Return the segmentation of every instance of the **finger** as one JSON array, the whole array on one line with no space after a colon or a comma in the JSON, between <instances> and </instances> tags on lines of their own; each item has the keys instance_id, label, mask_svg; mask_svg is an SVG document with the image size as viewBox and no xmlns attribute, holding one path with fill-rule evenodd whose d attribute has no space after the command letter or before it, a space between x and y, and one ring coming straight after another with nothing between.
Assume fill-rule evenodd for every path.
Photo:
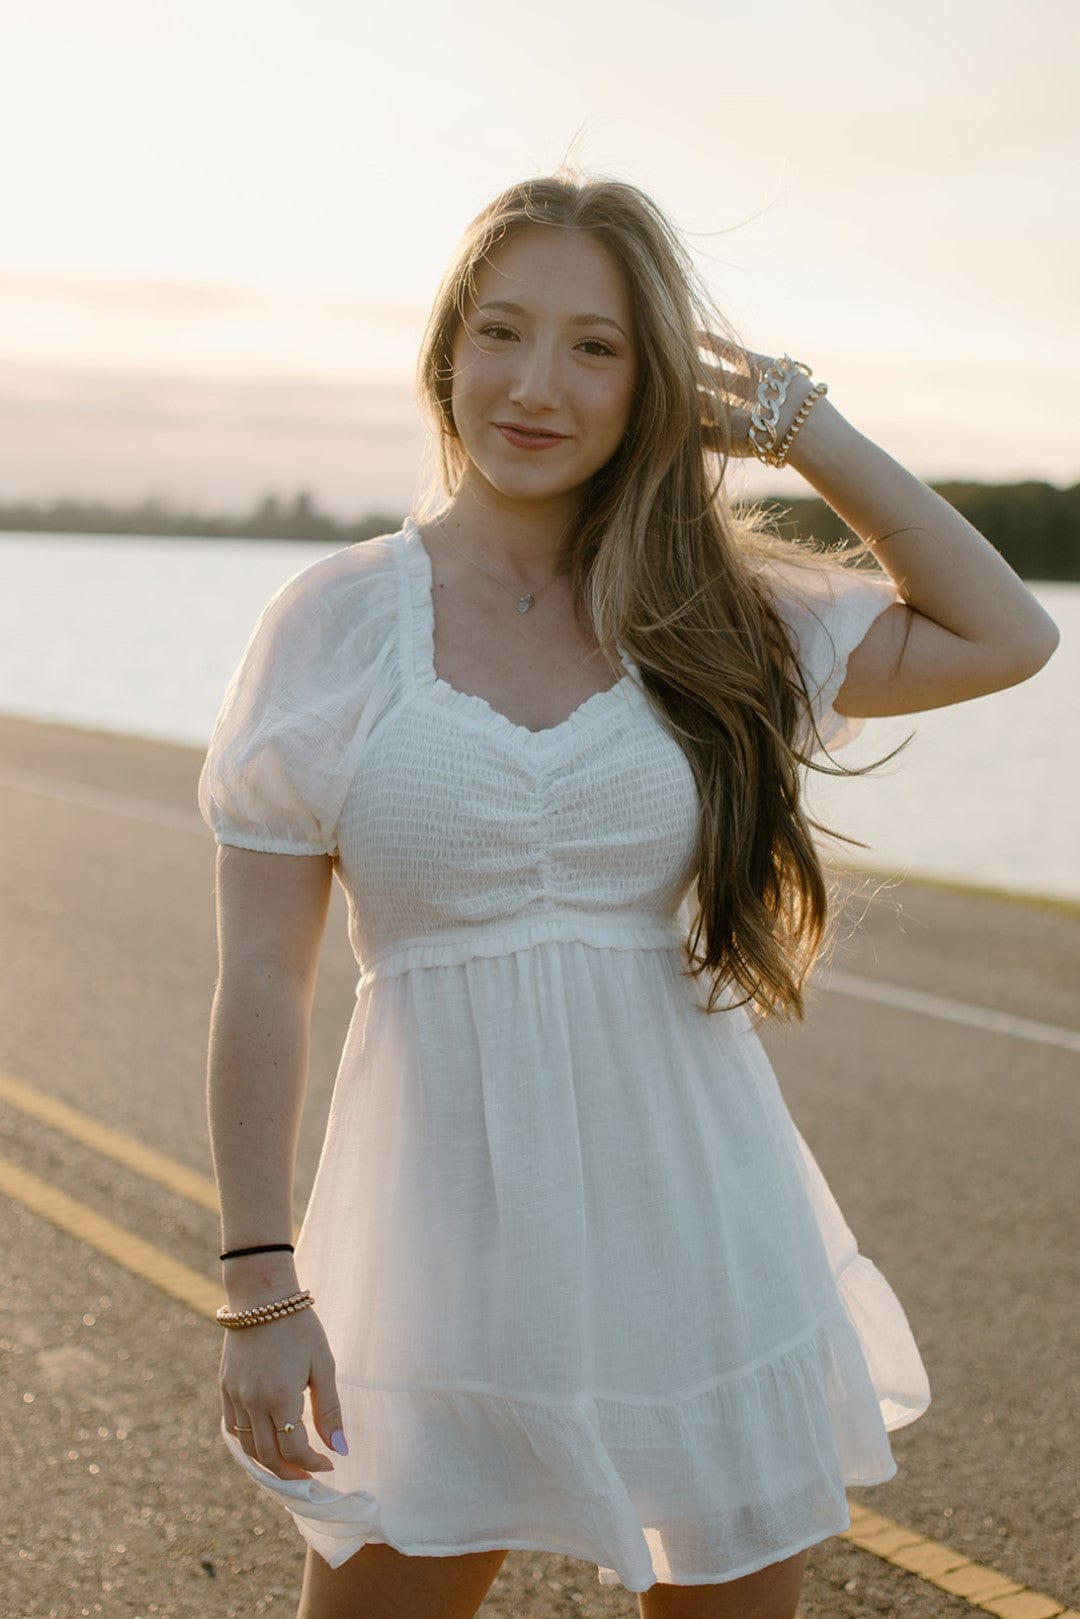
<instances>
[{"instance_id":1,"label":"finger","mask_svg":"<svg viewBox=\"0 0 1080 1619\"><path fill-rule=\"evenodd\" d=\"M236 1420L235 1410L232 1400L223 1387L220 1391L221 1395L223 1423L230 1432L234 1429Z\"/></svg>"},{"instance_id":2,"label":"finger","mask_svg":"<svg viewBox=\"0 0 1080 1619\"><path fill-rule=\"evenodd\" d=\"M726 434L722 426L702 425L702 447L708 452L737 458L747 453L745 434L740 432L737 422L733 419Z\"/></svg>"},{"instance_id":3,"label":"finger","mask_svg":"<svg viewBox=\"0 0 1080 1619\"><path fill-rule=\"evenodd\" d=\"M709 379L709 386L742 399L748 399L755 391L755 378L718 366L706 366L706 373Z\"/></svg>"},{"instance_id":4,"label":"finger","mask_svg":"<svg viewBox=\"0 0 1080 1619\"><path fill-rule=\"evenodd\" d=\"M699 418L704 449L718 451L722 450L731 430L730 425L732 413L723 400L718 398L714 393L706 393L701 397Z\"/></svg>"},{"instance_id":5,"label":"finger","mask_svg":"<svg viewBox=\"0 0 1080 1619\"><path fill-rule=\"evenodd\" d=\"M266 1410L250 1414L253 1424L256 1459L271 1472L282 1479L294 1479L308 1477L307 1473L283 1457L278 1444L279 1437L275 1430L274 1421Z\"/></svg>"},{"instance_id":6,"label":"finger","mask_svg":"<svg viewBox=\"0 0 1080 1619\"><path fill-rule=\"evenodd\" d=\"M309 1442L305 1425L301 1419L294 1419L283 1422L274 1421L278 1450L283 1461L296 1469L319 1472L332 1470L333 1463L313 1449Z\"/></svg>"},{"instance_id":7,"label":"finger","mask_svg":"<svg viewBox=\"0 0 1080 1619\"><path fill-rule=\"evenodd\" d=\"M334 1373L333 1359L320 1357L313 1365L310 1382L312 1412L317 1430L324 1444L330 1449L342 1454L348 1454L348 1448L343 1429L343 1422Z\"/></svg>"},{"instance_id":8,"label":"finger","mask_svg":"<svg viewBox=\"0 0 1080 1619\"><path fill-rule=\"evenodd\" d=\"M749 437L750 420L748 415L736 412L731 417L731 430L730 453L735 458L751 457L755 452Z\"/></svg>"},{"instance_id":9,"label":"finger","mask_svg":"<svg viewBox=\"0 0 1080 1619\"><path fill-rule=\"evenodd\" d=\"M730 412L722 408L716 399L707 396L702 399L699 415L700 424L705 434L716 433L721 433L730 419Z\"/></svg>"},{"instance_id":10,"label":"finger","mask_svg":"<svg viewBox=\"0 0 1080 1619\"><path fill-rule=\"evenodd\" d=\"M253 1459L258 1459L254 1438L254 1426L253 1419L241 1406L234 1406L234 1424L232 1430L245 1453Z\"/></svg>"},{"instance_id":11,"label":"finger","mask_svg":"<svg viewBox=\"0 0 1080 1619\"><path fill-rule=\"evenodd\" d=\"M334 1355L327 1350L311 1359L311 1410L319 1435L328 1451L339 1451L343 1455L348 1455L348 1449L342 1429L342 1407L338 1404L337 1385L334 1376ZM333 1443L337 1432L338 1444Z\"/></svg>"},{"instance_id":12,"label":"finger","mask_svg":"<svg viewBox=\"0 0 1080 1619\"><path fill-rule=\"evenodd\" d=\"M717 337L716 332L698 332L698 342L700 346L725 359L742 371L750 371L751 376L762 376L775 360L773 355L761 355L752 348L744 348L736 343L729 343L725 337Z\"/></svg>"},{"instance_id":13,"label":"finger","mask_svg":"<svg viewBox=\"0 0 1080 1619\"><path fill-rule=\"evenodd\" d=\"M225 1380L225 1358L223 1345L221 1361L219 1368L219 1390L222 1406L222 1416L225 1427L230 1431L235 1430L237 1408L226 1387Z\"/></svg>"},{"instance_id":14,"label":"finger","mask_svg":"<svg viewBox=\"0 0 1080 1619\"><path fill-rule=\"evenodd\" d=\"M704 340L700 346L709 350L728 362L730 367L719 367L711 368L723 377L740 378L744 380L748 376L753 387L757 386L772 361L770 356L746 350L710 333L699 334Z\"/></svg>"},{"instance_id":15,"label":"finger","mask_svg":"<svg viewBox=\"0 0 1080 1619\"><path fill-rule=\"evenodd\" d=\"M696 332L700 345L716 353L732 358L741 358L746 351L724 338L707 330Z\"/></svg>"},{"instance_id":16,"label":"finger","mask_svg":"<svg viewBox=\"0 0 1080 1619\"><path fill-rule=\"evenodd\" d=\"M241 1409L236 1406L228 1394L222 1388L222 1409L224 1424L227 1430L233 1434L243 1446L245 1438L250 1439L250 1423Z\"/></svg>"}]
</instances>

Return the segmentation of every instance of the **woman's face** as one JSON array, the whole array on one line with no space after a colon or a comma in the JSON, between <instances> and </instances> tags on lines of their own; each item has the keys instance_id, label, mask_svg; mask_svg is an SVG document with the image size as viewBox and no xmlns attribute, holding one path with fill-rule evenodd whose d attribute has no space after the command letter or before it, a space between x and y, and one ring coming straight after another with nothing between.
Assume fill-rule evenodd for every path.
<instances>
[{"instance_id":1,"label":"woman's face","mask_svg":"<svg viewBox=\"0 0 1080 1619\"><path fill-rule=\"evenodd\" d=\"M452 405L456 430L476 472L506 498L531 502L556 500L581 488L613 455L625 434L632 409L636 359L628 293L622 269L608 248L594 235L581 229L529 227L495 249L477 272L475 292L454 343ZM547 436L523 437L512 430L514 426Z\"/></svg>"}]
</instances>

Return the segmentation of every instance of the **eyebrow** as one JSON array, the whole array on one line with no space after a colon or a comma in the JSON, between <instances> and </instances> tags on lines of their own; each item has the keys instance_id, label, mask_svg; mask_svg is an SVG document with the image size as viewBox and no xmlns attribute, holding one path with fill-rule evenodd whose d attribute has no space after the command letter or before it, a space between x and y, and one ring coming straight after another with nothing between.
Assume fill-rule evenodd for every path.
<instances>
[{"instance_id":1,"label":"eyebrow","mask_svg":"<svg viewBox=\"0 0 1080 1619\"><path fill-rule=\"evenodd\" d=\"M600 325L612 327L626 339L627 335L619 323L607 316L593 313L588 313L570 317L568 324L577 326ZM503 300L493 300L477 306L477 312L487 309L503 311L520 316L526 316L526 311L518 304Z\"/></svg>"}]
</instances>

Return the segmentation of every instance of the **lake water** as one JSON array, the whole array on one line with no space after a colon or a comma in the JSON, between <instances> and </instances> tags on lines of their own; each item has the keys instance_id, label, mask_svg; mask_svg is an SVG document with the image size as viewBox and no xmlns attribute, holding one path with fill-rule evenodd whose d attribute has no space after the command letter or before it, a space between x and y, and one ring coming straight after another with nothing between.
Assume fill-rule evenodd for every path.
<instances>
[{"instance_id":1,"label":"lake water","mask_svg":"<svg viewBox=\"0 0 1080 1619\"><path fill-rule=\"evenodd\" d=\"M205 746L225 687L261 608L282 581L336 546L275 542L0 534L4 587L0 603L0 709L8 714ZM1022 892L1080 899L1080 585L1039 582L1029 588L1061 628L1062 643L1043 671L1018 687L925 714L869 720L861 737L836 757L847 765L865 763L886 753L913 730L916 738L898 759L865 779L829 779L811 774L807 802L813 817L869 845L867 850L826 843L828 856L886 873L959 878Z\"/></svg>"}]
</instances>

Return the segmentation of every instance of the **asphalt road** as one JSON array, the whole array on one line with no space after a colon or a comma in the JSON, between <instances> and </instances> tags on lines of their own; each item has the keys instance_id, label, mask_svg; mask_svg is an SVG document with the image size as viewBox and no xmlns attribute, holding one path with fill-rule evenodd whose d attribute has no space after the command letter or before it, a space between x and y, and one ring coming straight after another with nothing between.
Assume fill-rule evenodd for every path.
<instances>
[{"instance_id":1,"label":"asphalt road","mask_svg":"<svg viewBox=\"0 0 1080 1619\"><path fill-rule=\"evenodd\" d=\"M1080 1031L1080 912L906 882L870 882L851 901L833 967L842 991L821 972L804 1025L766 1029L762 1037L790 1106L860 1242L902 1299L928 1368L934 1403L921 1420L892 1436L898 1478L849 1497L1071 1608L1080 1608L1080 1496L1077 1467L1077 1165L1080 1160L1080 1049L1033 1036L1031 1022ZM13 1200L0 1205L0 1366L4 1509L0 1523L0 1613L2 1617L293 1614L303 1543L280 1508L262 1504L220 1444L215 1376L221 1329ZM205 1174L210 1169L203 1101L206 1029L214 973L213 842L194 812L198 751L0 717L0 1070ZM214 1214L0 1101L0 1154L217 1282L217 1223ZM973 1606L839 1538L812 1550L801 1610L806 1619L871 1615L970 1616ZM635 1596L598 1585L595 1568L557 1554L511 1551L482 1611L495 1616L637 1616ZM309 1187L356 978L336 889L314 1016L311 1081L297 1175L300 1204ZM980 1018L986 1010L1026 1020L1005 1032ZM937 999L906 1005L904 989Z\"/></svg>"}]
</instances>

